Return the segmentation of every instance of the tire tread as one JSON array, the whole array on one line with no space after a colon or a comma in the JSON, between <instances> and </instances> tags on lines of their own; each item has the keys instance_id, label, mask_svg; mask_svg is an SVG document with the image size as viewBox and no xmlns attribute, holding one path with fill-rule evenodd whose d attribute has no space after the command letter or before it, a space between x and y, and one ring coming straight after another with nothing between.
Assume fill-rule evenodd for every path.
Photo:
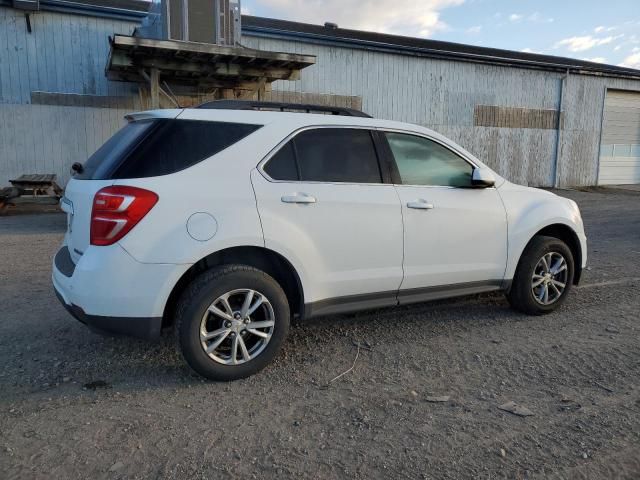
<instances>
[{"instance_id":1,"label":"tire tread","mask_svg":"<svg viewBox=\"0 0 640 480\"><path fill-rule=\"evenodd\" d=\"M178 349L186 363L197 373L210 379L228 381L247 377L262 369L267 364L262 357L266 352L262 353L259 357L246 363L231 367L226 367L216 364L212 361L211 367L207 369L194 366L196 355L185 348L188 338L187 332L189 327L188 323L195 321L188 311L198 300L204 291L222 283L231 276L239 274L251 274L278 289L278 294L286 307L287 318L282 318L278 320L280 332L279 338L272 338L271 342L278 345L287 335L289 327L289 308L286 295L279 284L268 274L254 267L240 264L227 264L210 268L193 279L181 295L176 307L175 320L175 338ZM269 298L275 310L274 299ZM277 353L278 347L273 354Z\"/></svg>"},{"instance_id":2,"label":"tire tread","mask_svg":"<svg viewBox=\"0 0 640 480\"><path fill-rule=\"evenodd\" d=\"M510 289L507 295L507 299L512 307L517 310L530 315L542 315L550 313L562 305L570 291L574 273L574 260L570 250L566 243L557 238L548 236L538 235L531 240L523 252L517 266L513 281ZM530 290L530 270L535 267L542 254L553 246L561 250L567 262L569 270L566 287L560 299L554 303L548 306L544 306L536 302L532 297Z\"/></svg>"}]
</instances>

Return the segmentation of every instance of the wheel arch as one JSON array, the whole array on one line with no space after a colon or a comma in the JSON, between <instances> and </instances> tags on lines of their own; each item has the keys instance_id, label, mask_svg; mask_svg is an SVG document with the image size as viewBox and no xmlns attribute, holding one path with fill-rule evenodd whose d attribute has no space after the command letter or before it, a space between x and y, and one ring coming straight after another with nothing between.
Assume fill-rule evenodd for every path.
<instances>
[{"instance_id":1,"label":"wheel arch","mask_svg":"<svg viewBox=\"0 0 640 480\"><path fill-rule=\"evenodd\" d=\"M567 244L572 254L574 261L574 273L573 284L578 286L582 272L582 247L578 236L574 229L567 224L559 223L553 223L538 230L529 240L520 255L520 257L535 237L540 236L546 236L556 238Z\"/></svg>"},{"instance_id":2,"label":"wheel arch","mask_svg":"<svg viewBox=\"0 0 640 480\"><path fill-rule=\"evenodd\" d=\"M193 264L180 278L174 286L168 298L164 309L162 327L169 327L174 324L175 308L182 293L192 280L205 271L213 267L226 264L236 264L249 265L265 272L274 278L284 290L290 305L292 316L304 316L304 291L300 276L289 260L280 254L265 247L249 246L239 246L224 249L211 253Z\"/></svg>"}]
</instances>

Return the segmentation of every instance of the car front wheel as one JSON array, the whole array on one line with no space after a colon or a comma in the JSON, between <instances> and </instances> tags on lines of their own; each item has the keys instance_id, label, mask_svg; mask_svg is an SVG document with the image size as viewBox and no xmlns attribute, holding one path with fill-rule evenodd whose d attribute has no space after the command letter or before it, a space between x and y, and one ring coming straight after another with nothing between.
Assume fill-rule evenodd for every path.
<instances>
[{"instance_id":1,"label":"car front wheel","mask_svg":"<svg viewBox=\"0 0 640 480\"><path fill-rule=\"evenodd\" d=\"M512 307L527 314L538 315L549 313L559 307L565 300L572 286L574 274L574 260L570 249L563 241L556 238L544 236L535 236L525 249L518 264L511 288L507 296Z\"/></svg>"},{"instance_id":2,"label":"car front wheel","mask_svg":"<svg viewBox=\"0 0 640 480\"><path fill-rule=\"evenodd\" d=\"M277 354L288 332L290 314L286 295L278 283L266 273L252 267L241 265L227 265L211 269L195 279L183 294L177 309L177 331L180 349L187 363L199 374L209 379L227 381L247 377L259 371L272 361Z\"/></svg>"}]
</instances>

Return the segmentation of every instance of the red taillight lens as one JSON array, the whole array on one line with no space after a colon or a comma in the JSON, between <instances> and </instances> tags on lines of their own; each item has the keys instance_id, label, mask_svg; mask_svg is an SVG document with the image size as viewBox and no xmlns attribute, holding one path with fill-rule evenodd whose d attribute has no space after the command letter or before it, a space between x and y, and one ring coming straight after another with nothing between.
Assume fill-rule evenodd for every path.
<instances>
[{"instance_id":1,"label":"red taillight lens","mask_svg":"<svg viewBox=\"0 0 640 480\"><path fill-rule=\"evenodd\" d=\"M99 190L94 197L91 220L90 235L90 245L102 246L111 245L125 236L153 207L157 203L159 196L153 192L140 188L128 186L110 186Z\"/></svg>"}]
</instances>

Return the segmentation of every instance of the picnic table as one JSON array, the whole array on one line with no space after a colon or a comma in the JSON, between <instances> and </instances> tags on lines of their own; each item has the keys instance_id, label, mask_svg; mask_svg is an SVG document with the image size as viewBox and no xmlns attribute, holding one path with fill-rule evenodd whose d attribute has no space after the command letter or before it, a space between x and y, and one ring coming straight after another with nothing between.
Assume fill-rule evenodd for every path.
<instances>
[{"instance_id":1,"label":"picnic table","mask_svg":"<svg viewBox=\"0 0 640 480\"><path fill-rule=\"evenodd\" d=\"M7 208L11 205L15 206L17 198L19 203L24 203L20 197L24 195L31 195L33 198L27 202L34 202L39 203L42 197L44 200L53 199L57 202L62 195L63 191L61 187L56 183L56 174L27 174L13 180L9 180L12 186L8 187L0 187L0 215L6 212Z\"/></svg>"},{"instance_id":2,"label":"picnic table","mask_svg":"<svg viewBox=\"0 0 640 480\"><path fill-rule=\"evenodd\" d=\"M57 175L53 174L25 174L16 179L10 181L13 187L17 188L21 191L21 195L26 194L30 194L34 196L43 195L59 198L62 194L63 190L55 181Z\"/></svg>"}]
</instances>

